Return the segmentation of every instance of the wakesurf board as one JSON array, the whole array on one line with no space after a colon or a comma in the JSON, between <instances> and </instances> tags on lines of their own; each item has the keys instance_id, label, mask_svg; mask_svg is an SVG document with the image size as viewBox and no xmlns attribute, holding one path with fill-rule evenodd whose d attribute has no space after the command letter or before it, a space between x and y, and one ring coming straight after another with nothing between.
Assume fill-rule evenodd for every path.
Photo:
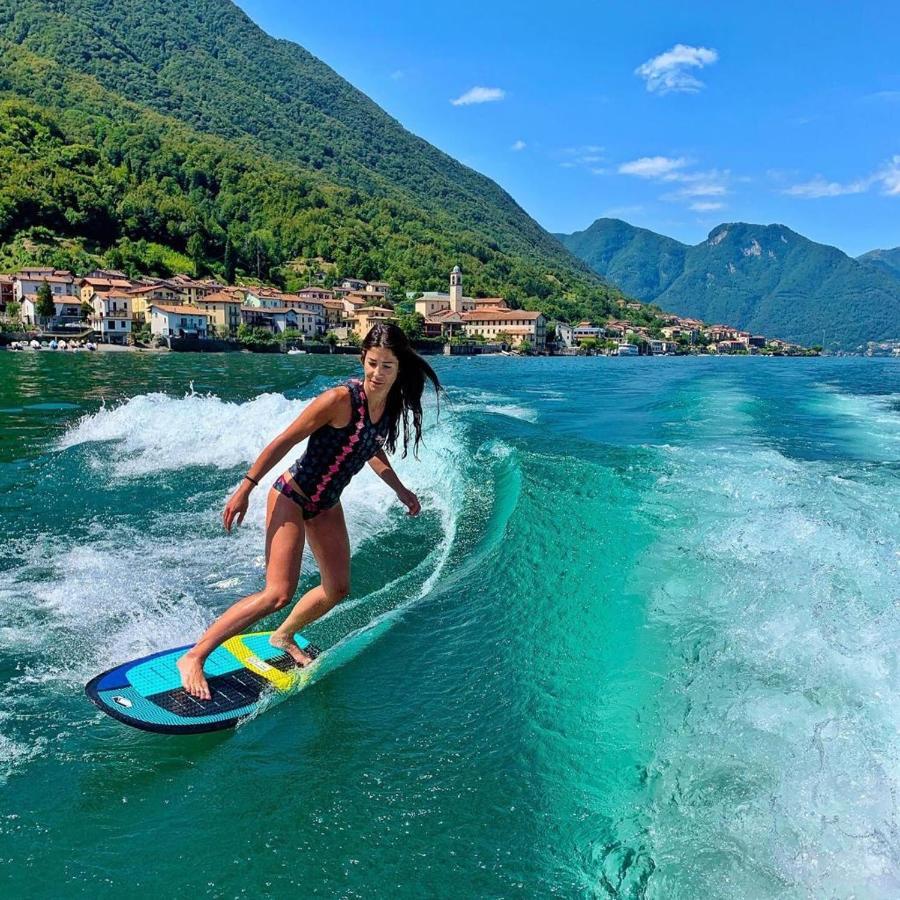
<instances>
[{"instance_id":1,"label":"wakesurf board","mask_svg":"<svg viewBox=\"0 0 900 900\"><path fill-rule=\"evenodd\" d=\"M295 686L306 669L299 667L287 652L269 644L270 631L238 635L226 641L208 656L204 669L212 697L206 701L195 698L182 689L176 662L193 644L159 652L119 665L92 678L85 687L88 698L105 713L123 723L142 730L170 734L194 734L230 728L259 709L264 700L285 695ZM295 641L300 649L315 658L321 651L300 635L295 635Z\"/></svg>"}]
</instances>

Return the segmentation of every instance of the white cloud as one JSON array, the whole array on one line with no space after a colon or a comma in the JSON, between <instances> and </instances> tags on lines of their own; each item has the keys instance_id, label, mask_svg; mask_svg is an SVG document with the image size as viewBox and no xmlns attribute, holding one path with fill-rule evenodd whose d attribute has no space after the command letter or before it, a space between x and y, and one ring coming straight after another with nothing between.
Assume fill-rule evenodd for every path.
<instances>
[{"instance_id":1,"label":"white cloud","mask_svg":"<svg viewBox=\"0 0 900 900\"><path fill-rule=\"evenodd\" d=\"M871 184L871 179L865 179L843 184L836 182L830 182L820 176L816 177L807 182L791 186L782 192L787 195L811 199L861 193L867 191Z\"/></svg>"},{"instance_id":2,"label":"white cloud","mask_svg":"<svg viewBox=\"0 0 900 900\"><path fill-rule=\"evenodd\" d=\"M724 208L725 204L720 202L714 202L703 201L692 203L689 207L690 210L700 212L708 212L718 210Z\"/></svg>"},{"instance_id":3,"label":"white cloud","mask_svg":"<svg viewBox=\"0 0 900 900\"><path fill-rule=\"evenodd\" d=\"M450 101L454 106L462 106L502 100L505 96L505 90L498 88L491 88L475 86L457 98Z\"/></svg>"},{"instance_id":4,"label":"white cloud","mask_svg":"<svg viewBox=\"0 0 900 900\"><path fill-rule=\"evenodd\" d=\"M895 154L873 173L867 176L845 183L830 181L819 175L809 181L794 185L782 191L786 195L809 199L814 199L864 193L875 187L879 188L881 193L886 196L900 196L900 154Z\"/></svg>"},{"instance_id":5,"label":"white cloud","mask_svg":"<svg viewBox=\"0 0 900 900\"><path fill-rule=\"evenodd\" d=\"M705 85L687 70L694 68L701 69L716 62L719 55L715 49L678 44L667 51L645 62L635 70L635 74L645 79L647 91L663 94L674 92L697 92Z\"/></svg>"},{"instance_id":6,"label":"white cloud","mask_svg":"<svg viewBox=\"0 0 900 900\"><path fill-rule=\"evenodd\" d=\"M676 179L666 179L681 181L684 186L669 194L665 195L664 199L674 200L687 199L698 197L710 197L723 196L728 193L727 183L730 174L727 170L723 172L713 170L708 172L685 173Z\"/></svg>"},{"instance_id":7,"label":"white cloud","mask_svg":"<svg viewBox=\"0 0 900 900\"><path fill-rule=\"evenodd\" d=\"M672 158L663 156L641 158L618 165L618 172L658 182L680 184L679 188L663 195L660 199L672 202L692 201L696 198L722 197L728 193L728 184L732 176L728 170L686 171L691 161L683 157Z\"/></svg>"},{"instance_id":8,"label":"white cloud","mask_svg":"<svg viewBox=\"0 0 900 900\"><path fill-rule=\"evenodd\" d=\"M583 168L588 170L591 174L600 175L608 173L606 169L597 165L604 162L606 158L603 154L605 147L598 145L583 145L564 148L559 151L565 158L558 164L564 168Z\"/></svg>"},{"instance_id":9,"label":"white cloud","mask_svg":"<svg viewBox=\"0 0 900 900\"><path fill-rule=\"evenodd\" d=\"M392 71L390 75L390 79L395 80L399 80L405 77L405 71L401 69Z\"/></svg>"},{"instance_id":10,"label":"white cloud","mask_svg":"<svg viewBox=\"0 0 900 900\"><path fill-rule=\"evenodd\" d=\"M687 165L687 161L684 157L670 158L662 156L653 157L644 157L622 164L618 168L618 173L651 179L673 180L677 175L677 171Z\"/></svg>"},{"instance_id":11,"label":"white cloud","mask_svg":"<svg viewBox=\"0 0 900 900\"><path fill-rule=\"evenodd\" d=\"M512 145L510 149L517 152L525 149L527 145L522 139L515 141Z\"/></svg>"},{"instance_id":12,"label":"white cloud","mask_svg":"<svg viewBox=\"0 0 900 900\"><path fill-rule=\"evenodd\" d=\"M883 194L891 196L900 196L900 154L893 156L877 173L876 177L881 186Z\"/></svg>"}]
</instances>

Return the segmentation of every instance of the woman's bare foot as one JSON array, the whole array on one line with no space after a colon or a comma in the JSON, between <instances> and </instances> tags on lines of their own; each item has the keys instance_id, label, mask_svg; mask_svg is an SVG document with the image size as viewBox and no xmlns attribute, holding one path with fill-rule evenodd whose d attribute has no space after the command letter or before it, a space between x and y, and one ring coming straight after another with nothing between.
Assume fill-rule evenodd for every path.
<instances>
[{"instance_id":1,"label":"woman's bare foot","mask_svg":"<svg viewBox=\"0 0 900 900\"><path fill-rule=\"evenodd\" d=\"M277 648L285 650L293 659L299 667L304 667L311 664L315 658L303 652L297 645L293 639L293 636L287 637L274 632L270 637L269 641L271 645Z\"/></svg>"},{"instance_id":2,"label":"woman's bare foot","mask_svg":"<svg viewBox=\"0 0 900 900\"><path fill-rule=\"evenodd\" d=\"M191 653L187 653L177 660L176 664L181 676L182 686L188 694L202 700L210 700L211 696L208 685L203 673L203 663L195 657L191 657Z\"/></svg>"}]
</instances>

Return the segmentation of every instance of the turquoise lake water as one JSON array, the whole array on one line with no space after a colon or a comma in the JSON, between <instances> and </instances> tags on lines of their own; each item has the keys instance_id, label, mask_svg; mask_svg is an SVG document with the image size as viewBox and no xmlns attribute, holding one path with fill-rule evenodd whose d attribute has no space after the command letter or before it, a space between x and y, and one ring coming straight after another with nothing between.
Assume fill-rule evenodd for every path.
<instances>
[{"instance_id":1,"label":"turquoise lake water","mask_svg":"<svg viewBox=\"0 0 900 900\"><path fill-rule=\"evenodd\" d=\"M760 898L900 897L898 650L900 627L900 361L885 359L437 359L449 396L419 458L396 461L398 472L423 500L424 514L412 521L368 469L352 483L344 498L353 552L353 595L306 634L327 651L313 684L230 733L178 738L135 732L102 715L83 697L83 682L114 663L190 641L230 602L262 584L263 501L258 491L244 526L229 536L220 527L221 508L250 460L318 391L357 371L354 359L304 356L1 353L0 360L0 858L6 897L202 896ZM305 560L302 588L316 577L311 560Z\"/></svg>"}]
</instances>

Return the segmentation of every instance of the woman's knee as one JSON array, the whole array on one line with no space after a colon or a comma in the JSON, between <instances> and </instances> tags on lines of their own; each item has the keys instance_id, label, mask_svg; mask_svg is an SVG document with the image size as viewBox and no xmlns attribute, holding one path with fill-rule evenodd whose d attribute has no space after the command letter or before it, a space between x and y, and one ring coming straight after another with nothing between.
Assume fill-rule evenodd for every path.
<instances>
[{"instance_id":1,"label":"woman's knee","mask_svg":"<svg viewBox=\"0 0 900 900\"><path fill-rule=\"evenodd\" d=\"M294 590L286 585L273 585L265 588L263 592L263 600L267 610L273 612L280 610L290 603L293 597Z\"/></svg>"},{"instance_id":2,"label":"woman's knee","mask_svg":"<svg viewBox=\"0 0 900 900\"><path fill-rule=\"evenodd\" d=\"M349 581L341 580L328 585L325 589L326 596L329 602L333 605L345 599L350 594L350 586Z\"/></svg>"}]
</instances>

